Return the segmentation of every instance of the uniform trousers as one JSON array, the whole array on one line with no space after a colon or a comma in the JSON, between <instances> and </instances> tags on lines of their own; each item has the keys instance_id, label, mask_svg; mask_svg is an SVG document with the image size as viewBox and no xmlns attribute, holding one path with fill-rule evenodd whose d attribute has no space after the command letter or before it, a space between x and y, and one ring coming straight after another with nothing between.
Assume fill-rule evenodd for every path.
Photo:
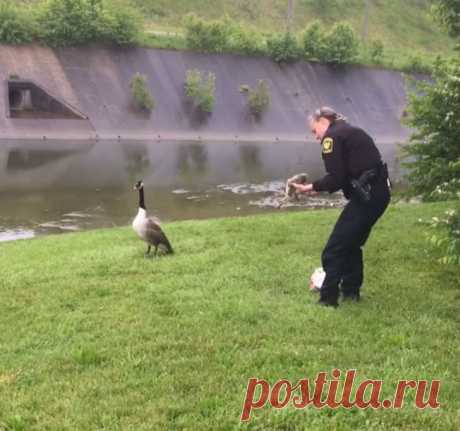
<instances>
[{"instance_id":1,"label":"uniform trousers","mask_svg":"<svg viewBox=\"0 0 460 431\"><path fill-rule=\"evenodd\" d=\"M322 253L322 265L326 275L321 289L320 300L332 304L336 304L341 290L344 296L354 296L359 298L360 289L363 283L363 255L362 248L366 242L374 225L385 211L390 201L390 192L387 182L387 176L382 175L371 188L371 199L367 202L362 201L354 194L341 213Z\"/></svg>"}]
</instances>

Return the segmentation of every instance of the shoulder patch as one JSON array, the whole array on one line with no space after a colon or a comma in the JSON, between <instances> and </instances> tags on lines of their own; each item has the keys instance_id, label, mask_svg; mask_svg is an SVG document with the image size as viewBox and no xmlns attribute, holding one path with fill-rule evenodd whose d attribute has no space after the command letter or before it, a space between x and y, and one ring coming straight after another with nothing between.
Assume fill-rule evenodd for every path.
<instances>
[{"instance_id":1,"label":"shoulder patch","mask_svg":"<svg viewBox=\"0 0 460 431\"><path fill-rule=\"evenodd\" d=\"M334 143L332 138L328 137L324 139L322 143L322 150L323 154L329 154L333 152L333 145Z\"/></svg>"}]
</instances>

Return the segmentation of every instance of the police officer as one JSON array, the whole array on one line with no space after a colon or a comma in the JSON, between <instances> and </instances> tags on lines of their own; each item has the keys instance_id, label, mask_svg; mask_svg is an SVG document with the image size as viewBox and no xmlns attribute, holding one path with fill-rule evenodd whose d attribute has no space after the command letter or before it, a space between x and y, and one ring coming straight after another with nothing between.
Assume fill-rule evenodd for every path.
<instances>
[{"instance_id":1,"label":"police officer","mask_svg":"<svg viewBox=\"0 0 460 431\"><path fill-rule=\"evenodd\" d=\"M349 201L341 213L322 253L322 263L326 276L322 287L318 304L337 308L340 288L344 300L360 301L360 289L363 282L363 262L362 247L368 238L373 226L388 206L390 199L390 191L387 169L373 140L365 131L348 123L344 117L327 106L315 111L309 120L310 129L317 139L321 141L322 155L327 175L311 184L293 184L299 192L312 193L326 191L332 193L341 189Z\"/></svg>"}]
</instances>

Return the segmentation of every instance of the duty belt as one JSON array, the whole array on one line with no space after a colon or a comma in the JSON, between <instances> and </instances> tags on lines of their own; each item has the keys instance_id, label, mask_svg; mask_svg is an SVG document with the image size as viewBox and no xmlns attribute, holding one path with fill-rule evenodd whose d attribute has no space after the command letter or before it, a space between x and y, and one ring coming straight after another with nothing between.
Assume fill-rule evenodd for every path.
<instances>
[{"instance_id":1,"label":"duty belt","mask_svg":"<svg viewBox=\"0 0 460 431\"><path fill-rule=\"evenodd\" d=\"M351 187L354 193L361 201L366 202L370 201L371 197L371 189L373 184L375 184L380 177L384 176L384 180L388 178L388 172L387 165L381 162L376 167L362 172L360 176L356 179L351 179Z\"/></svg>"}]
</instances>

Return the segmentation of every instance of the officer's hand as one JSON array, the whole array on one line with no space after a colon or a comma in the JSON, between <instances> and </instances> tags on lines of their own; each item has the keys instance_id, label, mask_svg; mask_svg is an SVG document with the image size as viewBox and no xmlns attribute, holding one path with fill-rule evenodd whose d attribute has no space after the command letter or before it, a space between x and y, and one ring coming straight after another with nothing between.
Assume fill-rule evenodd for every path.
<instances>
[{"instance_id":1,"label":"officer's hand","mask_svg":"<svg viewBox=\"0 0 460 431\"><path fill-rule=\"evenodd\" d=\"M306 185L295 183L290 184L298 191L302 193L316 194L316 193L313 189L313 185L311 184L306 184Z\"/></svg>"}]
</instances>

